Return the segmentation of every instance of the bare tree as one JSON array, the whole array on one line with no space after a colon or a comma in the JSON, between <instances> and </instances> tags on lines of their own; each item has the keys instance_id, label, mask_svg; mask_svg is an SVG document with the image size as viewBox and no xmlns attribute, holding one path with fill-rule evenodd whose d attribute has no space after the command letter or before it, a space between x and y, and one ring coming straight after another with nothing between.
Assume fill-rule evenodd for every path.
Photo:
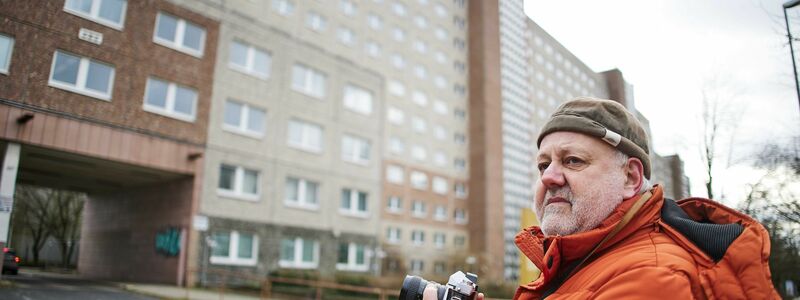
<instances>
[{"instance_id":1,"label":"bare tree","mask_svg":"<svg viewBox=\"0 0 800 300\"><path fill-rule=\"evenodd\" d=\"M52 208L52 204L48 190L25 185L18 185L15 194L15 206L12 215L12 225L14 229L21 233L30 235L32 242L31 250L33 258L33 264L39 264L39 254L44 245L46 240L50 233L49 215Z\"/></svg>"},{"instance_id":2,"label":"bare tree","mask_svg":"<svg viewBox=\"0 0 800 300\"><path fill-rule=\"evenodd\" d=\"M62 258L62 263L64 267L68 267L70 259L74 253L80 233L81 216L83 209L83 205L85 198L85 194L70 191L56 190L51 190L51 198L53 210L50 220L51 226L51 234L58 242Z\"/></svg>"},{"instance_id":3,"label":"bare tree","mask_svg":"<svg viewBox=\"0 0 800 300\"><path fill-rule=\"evenodd\" d=\"M726 154L725 168L731 167L734 141L739 122L743 115L744 107L730 103L737 98L741 91L731 86L727 80L715 76L706 80L701 92L701 112L700 119L702 132L700 150L700 156L704 164L706 175L705 182L708 199L715 199L714 186L714 169L719 166L721 155ZM725 197L721 193L720 200ZM724 149L728 152L723 154Z\"/></svg>"}]
</instances>

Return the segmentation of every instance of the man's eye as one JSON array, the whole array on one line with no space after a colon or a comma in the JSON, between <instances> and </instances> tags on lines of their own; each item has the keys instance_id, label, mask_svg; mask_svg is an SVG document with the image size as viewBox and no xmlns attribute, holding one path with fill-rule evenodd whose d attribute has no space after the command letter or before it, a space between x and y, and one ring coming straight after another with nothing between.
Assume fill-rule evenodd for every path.
<instances>
[{"instance_id":1,"label":"man's eye","mask_svg":"<svg viewBox=\"0 0 800 300\"><path fill-rule=\"evenodd\" d=\"M564 164L567 166L579 166L585 163L584 161L578 158L574 157L568 157L564 160Z\"/></svg>"},{"instance_id":2,"label":"man's eye","mask_svg":"<svg viewBox=\"0 0 800 300\"><path fill-rule=\"evenodd\" d=\"M549 166L550 162L542 162L537 165L538 170L541 172L543 172Z\"/></svg>"}]
</instances>

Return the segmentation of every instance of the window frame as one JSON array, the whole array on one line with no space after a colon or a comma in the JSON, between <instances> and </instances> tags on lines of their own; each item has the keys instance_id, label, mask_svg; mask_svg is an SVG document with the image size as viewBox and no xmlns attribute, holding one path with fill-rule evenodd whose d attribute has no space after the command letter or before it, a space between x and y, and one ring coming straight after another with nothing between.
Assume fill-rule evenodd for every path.
<instances>
[{"instance_id":1,"label":"window frame","mask_svg":"<svg viewBox=\"0 0 800 300\"><path fill-rule=\"evenodd\" d=\"M219 165L219 169L217 181L217 195L222 197L231 198L256 202L260 200L262 188L261 187L261 171L256 169L249 169L239 165L222 162ZM233 190L230 190L219 187L219 177L221 177L221 169L224 165L230 167L234 167L235 171L233 181ZM254 171L256 174L256 194L245 193L243 190L245 171Z\"/></svg>"},{"instance_id":2,"label":"window frame","mask_svg":"<svg viewBox=\"0 0 800 300\"><path fill-rule=\"evenodd\" d=\"M226 99L224 104L231 102L236 103L242 106L242 109L239 114L240 122L239 126L232 125L225 122L225 116L227 105L223 107L222 129L229 132L256 138L262 138L265 136L266 128L266 122L267 114L266 109L262 109L243 102L230 99ZM251 130L247 127L250 117L250 112L253 110L259 110L263 112L264 118L264 125L261 132Z\"/></svg>"},{"instance_id":3,"label":"window frame","mask_svg":"<svg viewBox=\"0 0 800 300\"><path fill-rule=\"evenodd\" d=\"M196 120L198 101L199 103L199 91L195 88L152 76L148 76L146 83L144 96L143 99L143 110L176 119L188 122L193 122ZM190 116L175 111L176 90L180 87L194 91L195 97L192 106L192 115ZM168 85L166 98L165 101L165 108L158 107L147 102L148 92L151 85L151 80L156 80L164 82Z\"/></svg>"},{"instance_id":4,"label":"window frame","mask_svg":"<svg viewBox=\"0 0 800 300\"><path fill-rule=\"evenodd\" d=\"M104 19L99 16L100 4L105 0L92 0L92 5L89 13L88 13L70 8L66 5L69 0L65 0L64 3L63 11L82 18L111 28L120 31L124 29L125 21L126 17L128 0L123 0L122 10L120 15L120 19L119 23Z\"/></svg>"},{"instance_id":5,"label":"window frame","mask_svg":"<svg viewBox=\"0 0 800 300\"><path fill-rule=\"evenodd\" d=\"M205 44L207 36L207 29L195 23L163 11L158 11L153 33L153 42L155 43L172 49L201 59L204 56ZM161 22L160 15L165 15L177 19L175 37L175 41L171 41L160 37L157 35L159 23ZM187 23L202 29L202 34L200 40L200 49L194 49L183 45L185 35L185 31Z\"/></svg>"},{"instance_id":6,"label":"window frame","mask_svg":"<svg viewBox=\"0 0 800 300\"><path fill-rule=\"evenodd\" d=\"M405 171L402 166L390 164L386 168L386 181L389 183L400 185L404 184L405 180Z\"/></svg>"},{"instance_id":7,"label":"window frame","mask_svg":"<svg viewBox=\"0 0 800 300\"><path fill-rule=\"evenodd\" d=\"M399 196L389 196L387 200L387 204L386 209L389 213L398 214L402 213L403 208L402 205L402 198ZM396 203L398 205L393 205Z\"/></svg>"},{"instance_id":8,"label":"window frame","mask_svg":"<svg viewBox=\"0 0 800 300\"><path fill-rule=\"evenodd\" d=\"M301 63L296 63L292 65L291 84L291 89L296 92L318 99L322 99L326 97L327 93L327 74L320 70ZM303 79L302 86L298 85L294 80L295 74L299 69L303 74ZM314 91L314 82L315 78L321 80L321 91Z\"/></svg>"},{"instance_id":9,"label":"window frame","mask_svg":"<svg viewBox=\"0 0 800 300\"><path fill-rule=\"evenodd\" d=\"M0 37L8 38L9 42L9 48L7 53L8 53L7 57L3 58L0 58L5 60L4 63L5 67L4 69L0 69L0 74L10 75L11 63L11 59L12 59L15 42L15 38L9 35L4 34L0 32Z\"/></svg>"},{"instance_id":10,"label":"window frame","mask_svg":"<svg viewBox=\"0 0 800 300\"><path fill-rule=\"evenodd\" d=\"M50 73L48 77L48 85L52 87L94 98L110 102L112 99L114 88L114 83L116 72L116 68L114 65L97 60L88 57L57 49L54 52L51 64ZM56 57L61 53L79 58L79 63L76 78L76 82L74 86L69 83L54 80L55 69L56 67ZM91 62L104 65L111 69L110 75L108 79L109 84L107 93L101 93L87 88L86 83L89 75L88 70Z\"/></svg>"},{"instance_id":11,"label":"window frame","mask_svg":"<svg viewBox=\"0 0 800 300\"><path fill-rule=\"evenodd\" d=\"M372 146L369 140L365 138L360 137L353 135L347 134L343 134L341 140L341 159L346 162L355 164L365 166L369 165L371 158ZM346 147L347 143L345 142L346 138L350 140L350 145L354 147L353 152L348 155ZM366 146L366 158L361 157L362 152Z\"/></svg>"},{"instance_id":12,"label":"window frame","mask_svg":"<svg viewBox=\"0 0 800 300\"><path fill-rule=\"evenodd\" d=\"M411 239L411 244L414 246L423 246L425 242L425 232L422 230L412 230Z\"/></svg>"},{"instance_id":13,"label":"window frame","mask_svg":"<svg viewBox=\"0 0 800 300\"><path fill-rule=\"evenodd\" d=\"M233 39L229 45L228 58L228 67L235 71L261 79L265 80L270 79L272 63L272 54L268 51L264 49L237 39ZM246 66L240 66L232 61L232 51L230 50L235 43L245 47L247 51L245 59L246 63ZM266 73L261 73L255 70L255 57L258 52L263 53L267 58Z\"/></svg>"},{"instance_id":14,"label":"window frame","mask_svg":"<svg viewBox=\"0 0 800 300\"><path fill-rule=\"evenodd\" d=\"M351 242L349 243L340 243L340 250L342 244L347 244L348 247L347 256L348 254L347 263L342 263L338 262L338 256L337 258L336 269L340 271L344 271L365 272L369 270L370 260L371 256L366 245ZM357 252L359 247L363 248L362 249L364 261L363 264L357 264Z\"/></svg>"},{"instance_id":15,"label":"window frame","mask_svg":"<svg viewBox=\"0 0 800 300\"><path fill-rule=\"evenodd\" d=\"M319 154L323 152L324 146L324 129L321 125L294 118L290 118L287 124L287 144L289 147L303 151ZM294 142L291 138L291 123L299 124L301 127L301 136L300 138L301 142ZM310 144L311 137L309 133L309 128L314 127L319 129L319 144L317 149L314 145Z\"/></svg>"},{"instance_id":16,"label":"window frame","mask_svg":"<svg viewBox=\"0 0 800 300\"><path fill-rule=\"evenodd\" d=\"M374 106L374 94L369 90L353 84L347 83L344 88L342 97L343 105L347 110L367 116L372 114Z\"/></svg>"},{"instance_id":17,"label":"window frame","mask_svg":"<svg viewBox=\"0 0 800 300\"><path fill-rule=\"evenodd\" d=\"M238 231L234 230L229 232L230 236L229 245L229 254L227 257L219 256L213 256L213 250L209 257L209 261L211 264L220 265L249 266L255 266L258 261L259 239L257 234L253 233L248 234L253 236L253 242L251 251L253 255L252 258L238 258L239 239L242 234Z\"/></svg>"},{"instance_id":18,"label":"window frame","mask_svg":"<svg viewBox=\"0 0 800 300\"><path fill-rule=\"evenodd\" d=\"M301 269L315 269L319 267L320 255L320 248L319 241L314 239L298 237L288 238L285 237L280 239L278 258L278 263L280 268ZM282 260L283 242L284 240L290 240L294 242L294 246L293 261ZM303 262L302 259L304 239L312 242L313 252L313 262Z\"/></svg>"},{"instance_id":19,"label":"window frame","mask_svg":"<svg viewBox=\"0 0 800 300\"><path fill-rule=\"evenodd\" d=\"M349 208L342 207L342 196L340 193L340 203L338 209L339 213L343 215L348 216L362 218L369 218L369 195L367 192L355 189L356 188L342 188L342 193L346 190L350 191ZM362 192L365 196L365 209L366 210L362 211L358 209L359 194L361 194Z\"/></svg>"},{"instance_id":20,"label":"window frame","mask_svg":"<svg viewBox=\"0 0 800 300\"><path fill-rule=\"evenodd\" d=\"M292 179L297 181L297 200L295 201L288 198L288 195L284 195L284 203L287 207L298 208L316 211L320 209L320 188L321 184L319 182L294 176L287 176L284 182L284 194L290 181L288 180ZM316 203L309 202L307 190L309 184L316 184Z\"/></svg>"}]
</instances>

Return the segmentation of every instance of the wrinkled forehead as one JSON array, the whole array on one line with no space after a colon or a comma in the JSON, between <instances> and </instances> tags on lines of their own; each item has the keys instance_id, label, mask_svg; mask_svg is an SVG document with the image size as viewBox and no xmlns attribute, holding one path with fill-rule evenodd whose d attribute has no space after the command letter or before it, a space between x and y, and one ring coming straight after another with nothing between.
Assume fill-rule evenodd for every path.
<instances>
[{"instance_id":1,"label":"wrinkled forehead","mask_svg":"<svg viewBox=\"0 0 800 300\"><path fill-rule=\"evenodd\" d=\"M597 138L581 133L563 131L549 134L544 137L536 154L536 158L545 157L549 157L555 155L561 155L569 153L586 155L594 157L610 156L614 154L615 149L605 142Z\"/></svg>"}]
</instances>

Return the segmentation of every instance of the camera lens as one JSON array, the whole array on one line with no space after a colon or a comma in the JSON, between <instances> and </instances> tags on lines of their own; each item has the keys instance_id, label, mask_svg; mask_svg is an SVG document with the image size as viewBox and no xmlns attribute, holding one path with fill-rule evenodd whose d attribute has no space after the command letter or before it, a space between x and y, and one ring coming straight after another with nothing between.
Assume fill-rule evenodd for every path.
<instances>
[{"instance_id":1,"label":"camera lens","mask_svg":"<svg viewBox=\"0 0 800 300\"><path fill-rule=\"evenodd\" d=\"M445 287L434 282L430 282L418 276L406 275L405 279L404 279L401 291L398 300L418 300L422 299L424 290L428 284L434 284L437 289L437 299L441 299L446 291Z\"/></svg>"}]
</instances>

